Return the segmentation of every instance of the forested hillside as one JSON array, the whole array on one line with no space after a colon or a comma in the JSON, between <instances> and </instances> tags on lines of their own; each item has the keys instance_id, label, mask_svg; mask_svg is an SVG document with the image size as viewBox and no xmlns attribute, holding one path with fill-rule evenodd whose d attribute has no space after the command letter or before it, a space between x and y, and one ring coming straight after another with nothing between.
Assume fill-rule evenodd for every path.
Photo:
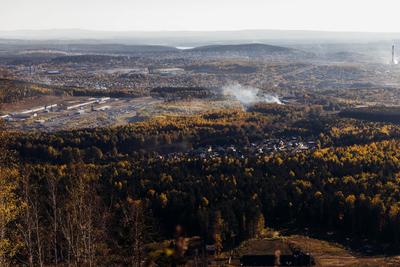
<instances>
[{"instance_id":1,"label":"forested hillside","mask_svg":"<svg viewBox=\"0 0 400 267\"><path fill-rule=\"evenodd\" d=\"M42 85L15 80L9 79L2 79L0 74L0 104L9 103L14 103L24 99L34 97L48 95L62 95L66 93L62 90L57 88L53 88L49 86Z\"/></svg>"},{"instance_id":2,"label":"forested hillside","mask_svg":"<svg viewBox=\"0 0 400 267\"><path fill-rule=\"evenodd\" d=\"M293 229L304 226L349 233L357 237L392 243L394 249L400 240L398 229L400 217L400 126L370 123L321 115L319 107L294 107L264 104L255 106L247 112L239 110L215 111L194 116L157 118L127 126L53 133L12 134L1 138L10 144L7 150L14 151L15 165L7 156L2 161L1 197L7 193L12 204L0 202L3 207L20 207L0 211L8 213L0 224L6 236L1 236L1 260L30 265L53 265L59 263L83 266L133 265L144 260L161 264L171 263L177 258L167 253L147 254L144 245L151 242L172 239L177 225L183 226L185 236L199 236L208 244L215 244L219 251L240 241L255 236L266 226L278 228L285 226ZM251 147L264 140L285 138L311 141L317 145L311 149L294 151L282 149L253 153ZM234 146L236 151L222 150ZM211 148L220 152L206 152Z\"/></svg>"}]
</instances>

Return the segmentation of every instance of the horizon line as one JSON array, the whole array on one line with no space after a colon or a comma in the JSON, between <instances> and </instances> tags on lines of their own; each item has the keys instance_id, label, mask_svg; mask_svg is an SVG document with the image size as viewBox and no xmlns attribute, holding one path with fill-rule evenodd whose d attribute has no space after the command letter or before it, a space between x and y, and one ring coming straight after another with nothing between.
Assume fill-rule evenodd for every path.
<instances>
[{"instance_id":1,"label":"horizon line","mask_svg":"<svg viewBox=\"0 0 400 267\"><path fill-rule=\"evenodd\" d=\"M140 33L158 33L191 32L195 32L199 33L204 32L234 32L257 31L280 31L303 32L313 32L336 33L354 33L377 34L400 34L400 31L374 31L352 30L331 30L309 29L279 29L257 28L231 29L206 30L206 29L181 30L177 29L159 30L110 30L104 29L104 30L84 28L64 27L66 28L60 27L62 28L45 28L39 29L25 28L6 30L0 30L0 32L17 32L28 31L32 32L47 31L63 31L67 30L76 31L84 31L99 32L108 33L106 32L115 33L131 33L135 32Z\"/></svg>"}]
</instances>

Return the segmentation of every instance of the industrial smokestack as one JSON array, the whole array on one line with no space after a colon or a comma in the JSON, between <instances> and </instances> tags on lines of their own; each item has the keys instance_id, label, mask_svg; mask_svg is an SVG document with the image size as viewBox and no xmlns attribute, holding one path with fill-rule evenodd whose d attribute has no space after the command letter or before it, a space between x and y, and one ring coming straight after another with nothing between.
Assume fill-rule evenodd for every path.
<instances>
[{"instance_id":1,"label":"industrial smokestack","mask_svg":"<svg viewBox=\"0 0 400 267\"><path fill-rule=\"evenodd\" d=\"M392 64L396 64L395 57L395 46L393 43L392 48Z\"/></svg>"}]
</instances>

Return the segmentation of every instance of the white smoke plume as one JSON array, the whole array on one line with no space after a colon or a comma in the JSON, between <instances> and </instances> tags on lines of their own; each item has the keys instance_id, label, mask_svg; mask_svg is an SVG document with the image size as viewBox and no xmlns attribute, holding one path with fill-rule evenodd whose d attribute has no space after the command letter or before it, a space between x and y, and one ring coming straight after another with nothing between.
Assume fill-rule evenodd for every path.
<instances>
[{"instance_id":1,"label":"white smoke plume","mask_svg":"<svg viewBox=\"0 0 400 267\"><path fill-rule=\"evenodd\" d=\"M227 85L222 88L223 95L227 96L231 96L235 98L239 101L245 106L247 106L251 105L255 103L262 102L271 103L282 104L278 97L270 94L264 94L260 93L260 89L258 88L253 87L249 86L243 86L238 83L234 83L234 84Z\"/></svg>"}]
</instances>

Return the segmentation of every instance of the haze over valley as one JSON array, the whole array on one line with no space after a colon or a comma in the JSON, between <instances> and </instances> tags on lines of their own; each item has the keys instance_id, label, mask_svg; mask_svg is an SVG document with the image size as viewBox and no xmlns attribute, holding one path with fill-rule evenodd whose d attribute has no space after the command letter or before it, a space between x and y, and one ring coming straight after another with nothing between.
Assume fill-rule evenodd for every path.
<instances>
[{"instance_id":1,"label":"haze over valley","mask_svg":"<svg viewBox=\"0 0 400 267\"><path fill-rule=\"evenodd\" d=\"M400 266L400 151L400 30L395 22L398 3L392 0L343 2L307 0L291 1L162 1L48 1L5 0L0 11L0 266L77 266L163 266Z\"/></svg>"}]
</instances>

